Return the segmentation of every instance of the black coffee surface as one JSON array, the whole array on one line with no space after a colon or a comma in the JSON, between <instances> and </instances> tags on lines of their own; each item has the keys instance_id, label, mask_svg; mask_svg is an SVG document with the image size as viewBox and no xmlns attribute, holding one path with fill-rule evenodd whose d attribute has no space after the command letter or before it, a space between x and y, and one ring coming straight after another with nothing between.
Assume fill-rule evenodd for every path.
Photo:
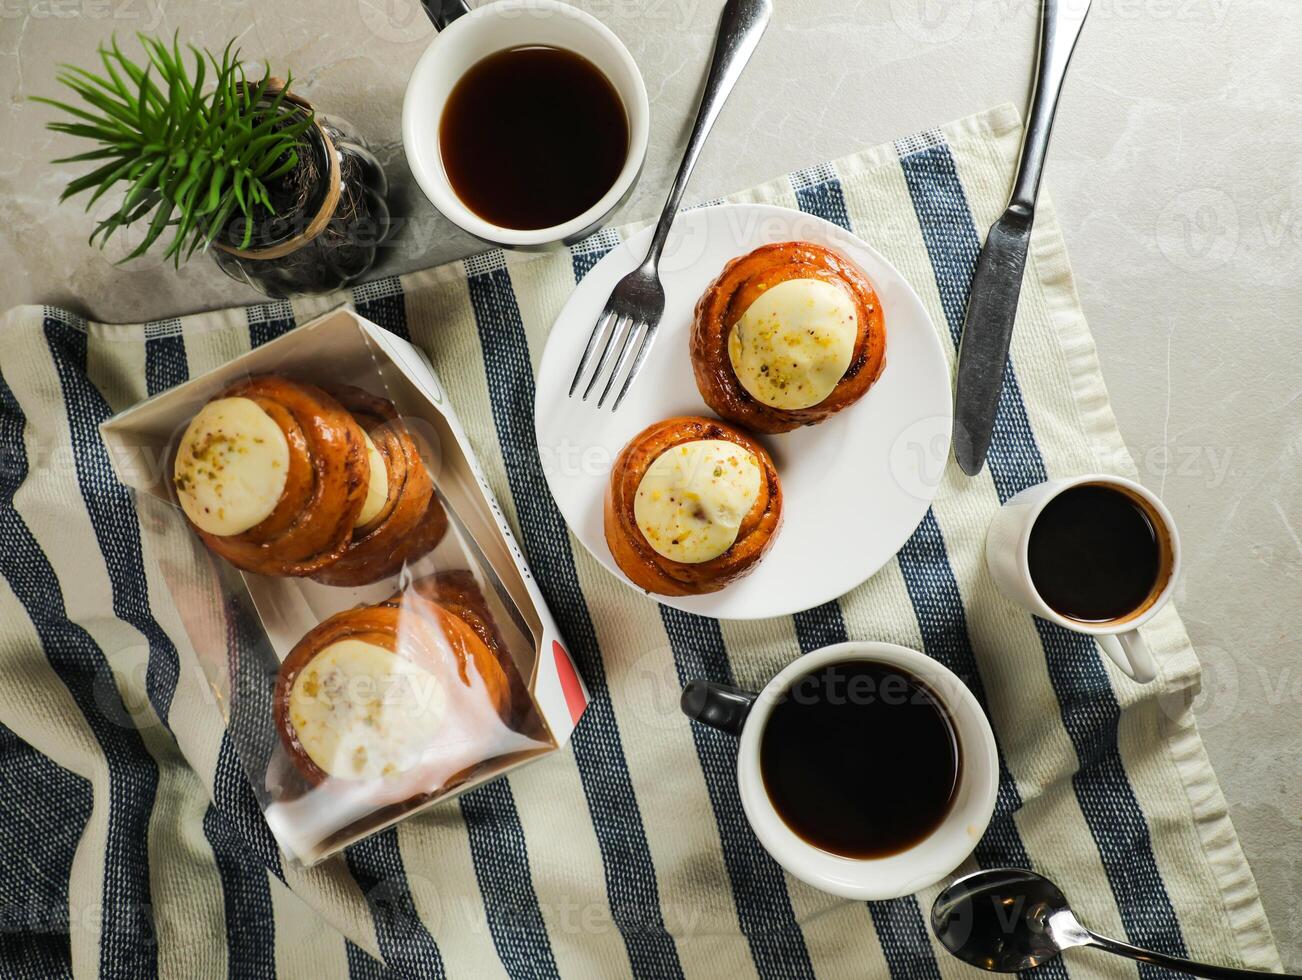
<instances>
[{"instance_id":1,"label":"black coffee surface","mask_svg":"<svg viewBox=\"0 0 1302 980\"><path fill-rule=\"evenodd\" d=\"M769 798L790 828L810 844L843 856L857 858L883 857L905 850L928 836L946 817L958 787L962 761L950 717L931 690L914 676L885 665L849 660L806 675L775 705L760 739L761 770Z\"/></svg>"},{"instance_id":2,"label":"black coffee surface","mask_svg":"<svg viewBox=\"0 0 1302 980\"><path fill-rule=\"evenodd\" d=\"M1029 540L1028 558L1031 578L1042 599L1054 610L1067 617L1086 622L1103 622L1123 618L1141 607L1157 587L1162 562L1159 538L1148 514L1140 503L1124 492L1103 485L1083 485L1066 490L1050 501L1035 521Z\"/></svg>"},{"instance_id":3,"label":"black coffee surface","mask_svg":"<svg viewBox=\"0 0 1302 980\"><path fill-rule=\"evenodd\" d=\"M520 230L544 228L571 220L596 203L612 186L623 168L628 151L629 127L624 107L615 87L593 63L573 52L548 46L525 46L494 53L472 66L453 88L440 121L440 143L443 165L454 192L471 211L495 225Z\"/></svg>"}]
</instances>

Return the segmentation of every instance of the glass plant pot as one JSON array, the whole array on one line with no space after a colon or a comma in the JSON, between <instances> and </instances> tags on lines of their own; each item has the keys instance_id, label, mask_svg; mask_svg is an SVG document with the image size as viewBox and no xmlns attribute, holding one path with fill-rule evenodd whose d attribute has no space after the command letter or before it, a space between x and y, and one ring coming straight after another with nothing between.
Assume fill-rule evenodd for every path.
<instances>
[{"instance_id":1,"label":"glass plant pot","mask_svg":"<svg viewBox=\"0 0 1302 980\"><path fill-rule=\"evenodd\" d=\"M298 183L307 183L291 206L255 224L253 243L241 249L244 232L243 217L227 224L208 251L227 275L275 299L333 290L350 284L365 275L374 264L379 247L390 231L390 214L386 203L387 181L380 164L347 122L317 114L305 136L307 152L312 157ZM286 96L305 107L308 103Z\"/></svg>"}]
</instances>

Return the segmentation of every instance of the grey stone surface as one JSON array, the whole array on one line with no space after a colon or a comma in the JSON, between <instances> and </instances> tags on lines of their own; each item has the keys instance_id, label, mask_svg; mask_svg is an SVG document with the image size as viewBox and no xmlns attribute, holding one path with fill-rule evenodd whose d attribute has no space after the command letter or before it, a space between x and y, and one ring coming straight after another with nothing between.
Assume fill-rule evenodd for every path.
<instances>
[{"instance_id":1,"label":"grey stone surface","mask_svg":"<svg viewBox=\"0 0 1302 980\"><path fill-rule=\"evenodd\" d=\"M1095 0L1064 96L1047 177L1069 245L1082 301L1096 337L1119 424L1147 484L1160 491L1181 524L1189 560L1178 603L1207 670L1198 708L1203 733L1287 965L1302 972L1302 669L1298 637L1302 576L1302 376L1297 359L1302 290L1302 4L1264 0ZM176 273L153 258L117 268L120 247L101 255L84 245L91 223L78 207L53 204L67 173L46 164L63 147L40 128L48 113L24 97L49 92L56 62L86 63L98 40L144 30L216 45L237 34L247 56L294 69L305 95L351 122L375 145L397 188L395 211L409 223L381 271L403 271L463 256L476 246L435 214L409 180L398 135L404 81L431 32L412 0L320 0L312 4L260 4L245 0L6 0L0 7L0 77L6 97L0 110L1 306L40 301L63 304L103 320L136 320L255 300L202 260ZM1025 0L780 0L772 27L707 147L688 199L705 199L1006 101L1024 104L1031 70L1038 3ZM645 177L619 218L650 217L665 191L703 72L718 6L714 0L578 0L622 36L643 69L653 105L653 132Z\"/></svg>"}]
</instances>

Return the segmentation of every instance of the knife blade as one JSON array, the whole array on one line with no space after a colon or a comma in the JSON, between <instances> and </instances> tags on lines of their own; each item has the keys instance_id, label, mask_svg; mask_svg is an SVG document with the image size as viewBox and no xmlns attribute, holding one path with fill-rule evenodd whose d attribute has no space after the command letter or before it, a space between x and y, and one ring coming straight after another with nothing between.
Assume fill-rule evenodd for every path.
<instances>
[{"instance_id":1,"label":"knife blade","mask_svg":"<svg viewBox=\"0 0 1302 980\"><path fill-rule=\"evenodd\" d=\"M1090 7L1090 0L1042 0L1036 78L1017 171L1007 209L991 228L977 259L959 349L952 445L962 472L975 477L982 468L991 441L1027 255L1036 201L1053 122L1067 67Z\"/></svg>"},{"instance_id":2,"label":"knife blade","mask_svg":"<svg viewBox=\"0 0 1302 980\"><path fill-rule=\"evenodd\" d=\"M1034 215L1019 206L1012 206L993 224L980 252L972 282L958 358L953 435L954 454L962 470L971 477L980 472L990 444L1015 319Z\"/></svg>"}]
</instances>

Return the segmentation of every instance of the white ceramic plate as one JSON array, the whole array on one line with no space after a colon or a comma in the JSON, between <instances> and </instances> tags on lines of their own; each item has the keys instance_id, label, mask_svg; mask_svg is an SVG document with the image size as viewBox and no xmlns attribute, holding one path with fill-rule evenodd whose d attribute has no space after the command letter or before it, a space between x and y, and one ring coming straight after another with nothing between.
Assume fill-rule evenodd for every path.
<instances>
[{"instance_id":1,"label":"white ceramic plate","mask_svg":"<svg viewBox=\"0 0 1302 980\"><path fill-rule=\"evenodd\" d=\"M886 364L883 374L862 400L821 424L762 439L775 461L783 485L785 519L772 549L750 575L709 596L655 597L669 606L722 619L752 619L791 614L838 597L870 577L896 553L924 517L947 460L951 427L951 385L948 367L933 324L916 293L900 273L869 245L837 226L808 214L772 206L743 204L702 208L678 216L660 266L667 303L657 339L643 368L617 413L596 407L597 388L587 403L566 394L590 331L615 283L642 260L652 230L641 231L603 258L579 284L552 329L539 370L536 399L536 433L545 477L567 523L584 546L617 577L637 590L616 565L603 536L603 497L615 457L630 439L652 422L678 415L711 415L696 387L687 348L695 302L728 260L768 243L803 239L832 249L860 266L882 301L887 334Z\"/></svg>"}]
</instances>

